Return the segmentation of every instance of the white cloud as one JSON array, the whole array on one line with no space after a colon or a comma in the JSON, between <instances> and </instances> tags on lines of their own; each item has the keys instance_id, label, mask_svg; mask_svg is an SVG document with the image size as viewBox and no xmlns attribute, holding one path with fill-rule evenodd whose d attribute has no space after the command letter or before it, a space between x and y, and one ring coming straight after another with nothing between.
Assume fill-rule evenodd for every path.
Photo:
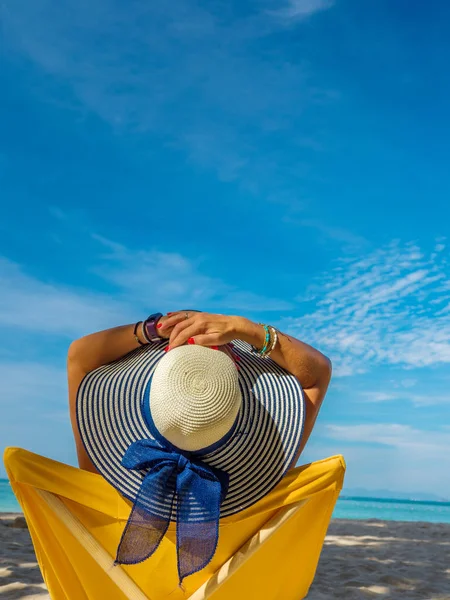
<instances>
[{"instance_id":1,"label":"white cloud","mask_svg":"<svg viewBox=\"0 0 450 600\"><path fill-rule=\"evenodd\" d=\"M271 311L285 311L293 308L292 304L281 299L260 296L249 291L241 290L235 286L226 283L216 277L201 273L202 259L190 260L180 254L154 251L135 251L97 235L95 237L108 251L102 255L101 265L95 269L98 275L114 283L128 295L139 296L140 301L149 305L176 308L194 308L214 310Z\"/></svg>"},{"instance_id":2,"label":"white cloud","mask_svg":"<svg viewBox=\"0 0 450 600\"><path fill-rule=\"evenodd\" d=\"M450 393L447 394L437 393L431 389L428 393L419 394L410 392L409 390L405 390L402 392L398 390L388 393L381 391L368 391L361 394L362 398L369 402L391 402L406 401L417 407L430 406L435 405L450 404Z\"/></svg>"},{"instance_id":3,"label":"white cloud","mask_svg":"<svg viewBox=\"0 0 450 600\"><path fill-rule=\"evenodd\" d=\"M450 444L450 426L445 426L426 429L397 422L391 423L370 422L362 423L323 424L319 421L301 459L302 463L342 453L347 463L345 488L365 488L369 490L377 490L381 488L392 491L391 497L395 497L395 493L422 494L427 492L450 500L450 479L446 476L450 469L450 455L448 451Z\"/></svg>"},{"instance_id":4,"label":"white cloud","mask_svg":"<svg viewBox=\"0 0 450 600\"><path fill-rule=\"evenodd\" d=\"M345 244L348 249L359 249L367 247L369 244L367 240L361 236L354 233L342 227L332 226L318 219L310 218L297 218L290 216L286 216L284 219L285 222L296 224L302 227L308 227L316 230L322 238Z\"/></svg>"},{"instance_id":5,"label":"white cloud","mask_svg":"<svg viewBox=\"0 0 450 600\"><path fill-rule=\"evenodd\" d=\"M418 382L418 380L414 378L406 378L399 381L400 385L405 388L410 388L415 386Z\"/></svg>"},{"instance_id":6,"label":"white cloud","mask_svg":"<svg viewBox=\"0 0 450 600\"><path fill-rule=\"evenodd\" d=\"M435 405L450 404L450 393L444 394L436 394L431 391L426 394L410 394L407 398L414 406L419 407L430 406Z\"/></svg>"},{"instance_id":7,"label":"white cloud","mask_svg":"<svg viewBox=\"0 0 450 600\"><path fill-rule=\"evenodd\" d=\"M325 457L340 454L344 456L347 466L344 487L344 495L346 489L363 488L368 492L383 489L390 497L394 497L398 494L407 494L413 497L429 494L444 499L450 499L450 483L447 474L450 469L450 459L444 445L433 450L431 455L427 452L423 452L418 448L416 452L411 452L407 449L401 450L396 447L382 444L375 446L347 442L344 438L326 441L317 441L309 447L301 458L302 464L314 460L319 460Z\"/></svg>"},{"instance_id":8,"label":"white cloud","mask_svg":"<svg viewBox=\"0 0 450 600\"><path fill-rule=\"evenodd\" d=\"M436 430L428 431L415 428L408 425L388 423L376 424L340 425L327 425L326 430L327 435L332 438L348 442L356 442L366 444L378 444L385 445L415 453L425 453L430 456L438 457L444 450L450 448L450 431L446 430Z\"/></svg>"},{"instance_id":9,"label":"white cloud","mask_svg":"<svg viewBox=\"0 0 450 600\"><path fill-rule=\"evenodd\" d=\"M253 13L243 15L229 7L225 11L213 3L201 5L192 0L175 0L149 4L144 0L133 2L132 6L110 0L97 0L94 5L84 0L69 0L57 7L52 0L16 0L3 7L3 48L24 55L73 94L71 109L84 117L89 112L96 114L118 132L156 133L164 144L181 149L189 160L200 167L213 170L221 180L236 181L245 189L267 197L287 189L298 192L298 177L305 159L301 144L305 140L311 149L322 146L311 109L336 101L338 94L317 82L313 73L302 58L295 60L274 52L269 59L262 58L257 46L260 39L279 31L285 24L327 8L331 3L324 0L295 0L279 11L277 19L255 6ZM33 84L32 94L43 94L46 102L59 102L58 94ZM280 142L279 131L290 131L284 143ZM308 109L308 120L301 118ZM52 80L45 77L45 84L50 85Z\"/></svg>"},{"instance_id":10,"label":"white cloud","mask_svg":"<svg viewBox=\"0 0 450 600\"><path fill-rule=\"evenodd\" d=\"M365 399L366 399L371 402L382 402L396 400L398 399L398 396L394 394L380 391L375 391L371 392L366 392L364 395Z\"/></svg>"},{"instance_id":11,"label":"white cloud","mask_svg":"<svg viewBox=\"0 0 450 600\"><path fill-rule=\"evenodd\" d=\"M309 302L314 308L300 317L285 320L284 326L293 333L327 353L336 367L335 375L348 375L369 370L377 365L396 365L408 369L450 362L450 312L441 310L442 304L450 300L450 292L447 285L450 269L444 254L427 255L413 243L405 244L395 241L364 256L342 258L336 262L335 268L316 279L302 299L304 303Z\"/></svg>"},{"instance_id":12,"label":"white cloud","mask_svg":"<svg viewBox=\"0 0 450 600\"><path fill-rule=\"evenodd\" d=\"M221 279L201 273L201 260L190 260L177 253L132 251L121 245L96 236L103 250L92 271L116 287L114 294L91 292L83 288L43 281L24 272L21 266L0 256L0 326L14 328L28 332L42 332L72 338L97 330L128 322L152 307L159 308L163 311L184 308L194 308L216 311L287 311L293 306L285 300L260 296L225 283Z\"/></svg>"},{"instance_id":13,"label":"white cloud","mask_svg":"<svg viewBox=\"0 0 450 600\"><path fill-rule=\"evenodd\" d=\"M2 291L0 298L0 326L17 328L30 332L42 332L54 334L61 334L70 338L91 331L123 322L127 311L125 305L105 294L90 292L59 284L42 281L25 273L20 266L0 256L0 287Z\"/></svg>"},{"instance_id":14,"label":"white cloud","mask_svg":"<svg viewBox=\"0 0 450 600\"><path fill-rule=\"evenodd\" d=\"M446 427L430 430L425 430L402 424L373 424L341 425L329 425L325 427L325 437L336 441L330 447L330 441L318 446L331 449L333 453L343 453L347 463L346 485L350 487L367 487L368 489L387 488L393 491L417 493L426 492L433 493L445 498L450 498L450 481L447 475L450 469L450 455L448 451L450 444L450 428Z\"/></svg>"},{"instance_id":15,"label":"white cloud","mask_svg":"<svg viewBox=\"0 0 450 600\"><path fill-rule=\"evenodd\" d=\"M288 0L287 6L271 13L284 19L301 20L309 17L318 12L326 10L333 6L335 0Z\"/></svg>"}]
</instances>

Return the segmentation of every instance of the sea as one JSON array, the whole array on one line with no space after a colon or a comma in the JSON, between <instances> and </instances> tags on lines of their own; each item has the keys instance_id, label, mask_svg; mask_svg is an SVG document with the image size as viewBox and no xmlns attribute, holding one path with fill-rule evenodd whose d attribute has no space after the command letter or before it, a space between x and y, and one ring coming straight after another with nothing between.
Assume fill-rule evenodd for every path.
<instances>
[{"instance_id":1,"label":"sea","mask_svg":"<svg viewBox=\"0 0 450 600\"><path fill-rule=\"evenodd\" d=\"M400 500L384 498L354 497L341 496L338 500L332 518L343 519L376 519L396 521L409 521L443 523L450 523L450 502L439 502L407 500ZM0 480L0 512L21 512L21 509L13 493L8 480Z\"/></svg>"},{"instance_id":2,"label":"sea","mask_svg":"<svg viewBox=\"0 0 450 600\"><path fill-rule=\"evenodd\" d=\"M341 496L338 500L333 514L333 518L342 519L378 519L392 521L405 521L443 523L450 523L450 502L428 501L362 497L351 497Z\"/></svg>"}]
</instances>

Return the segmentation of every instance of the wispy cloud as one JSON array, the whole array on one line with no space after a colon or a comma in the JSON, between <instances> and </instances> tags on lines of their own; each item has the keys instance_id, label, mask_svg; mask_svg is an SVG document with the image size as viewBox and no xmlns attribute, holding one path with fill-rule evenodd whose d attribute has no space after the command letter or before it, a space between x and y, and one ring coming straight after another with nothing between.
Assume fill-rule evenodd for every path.
<instances>
[{"instance_id":1,"label":"wispy cloud","mask_svg":"<svg viewBox=\"0 0 450 600\"><path fill-rule=\"evenodd\" d=\"M378 424L338 425L330 425L326 426L326 432L329 437L342 441L365 444L378 444L395 448L415 455L420 454L422 458L432 459L437 458L450 447L450 428L445 428L429 431L402 424L383 423Z\"/></svg>"},{"instance_id":2,"label":"wispy cloud","mask_svg":"<svg viewBox=\"0 0 450 600\"><path fill-rule=\"evenodd\" d=\"M432 259L412 244L395 243L357 259L341 259L333 270L318 279L309 289L307 299L314 309L301 316L282 319L282 326L328 354L334 363L335 377L363 373L380 364L396 365L407 369L450 362L450 312L443 312L443 307L450 305L450 290L448 286L448 265L443 247ZM263 311L294 312L303 309L282 298L260 296L208 273L202 258L192 259L176 253L132 249L95 235L100 250L90 270L113 287L113 293L101 293L49 281L42 281L28 274L18 265L4 258L0 260L0 325L33 331L63 334L70 337L127 320L148 306L159 306L168 310L181 306L217 311L259 312ZM425 393L404 394L399 392L374 391L371 397L369 389L368 401L383 401L407 396L415 405L435 403L446 396L441 393L427 401ZM28 319L30 296L34 307L33 319ZM404 377L406 388L414 385L414 378Z\"/></svg>"},{"instance_id":3,"label":"wispy cloud","mask_svg":"<svg viewBox=\"0 0 450 600\"><path fill-rule=\"evenodd\" d=\"M202 273L201 260L192 260L177 253L133 250L96 235L100 250L92 270L100 279L106 280L115 287L113 293L105 293L43 280L26 273L20 265L0 256L0 326L33 332L62 335L69 338L125 322L153 306L165 310L184 308L198 308L203 310L256 312L267 311L284 311L292 309L292 304L285 300L261 296L224 282L218 278ZM30 297L33 303L33 313L30 319Z\"/></svg>"},{"instance_id":4,"label":"wispy cloud","mask_svg":"<svg viewBox=\"0 0 450 600\"><path fill-rule=\"evenodd\" d=\"M382 488L390 491L390 495L395 497L396 492L409 493L413 496L425 492L429 492L442 498L450 499L450 479L444 475L450 470L450 456L448 452L450 445L450 429L446 427L434 427L431 431L399 423L366 423L362 424L328 425L320 428L320 437L312 440L312 444L307 450L308 460L339 453L344 454L347 464L346 487L352 488L356 487L371 490Z\"/></svg>"},{"instance_id":5,"label":"wispy cloud","mask_svg":"<svg viewBox=\"0 0 450 600\"><path fill-rule=\"evenodd\" d=\"M400 386L407 389L415 386L418 382L419 381L415 378L404 378L399 381L398 384Z\"/></svg>"},{"instance_id":6,"label":"wispy cloud","mask_svg":"<svg viewBox=\"0 0 450 600\"><path fill-rule=\"evenodd\" d=\"M365 255L354 258L348 257L338 260L334 268L317 279L302 300L315 308L301 317L288 319L285 324L290 330L328 353L336 366L335 375L347 375L364 372L380 364L397 365L406 369L450 362L450 313L445 310L450 305L449 266L443 243L439 249L428 255L413 243L405 244L395 241L388 245Z\"/></svg>"},{"instance_id":7,"label":"wispy cloud","mask_svg":"<svg viewBox=\"0 0 450 600\"><path fill-rule=\"evenodd\" d=\"M96 270L98 275L117 285L127 295L139 296L142 302L154 305L169 306L173 309L187 307L215 310L223 309L249 311L285 311L293 308L292 303L278 298L264 297L242 289L235 285L229 284L216 277L204 273L202 267L202 259L190 260L178 253L131 250L122 245L96 235L95 239L105 248L101 256L101 265Z\"/></svg>"},{"instance_id":8,"label":"wispy cloud","mask_svg":"<svg viewBox=\"0 0 450 600\"><path fill-rule=\"evenodd\" d=\"M302 20L311 16L318 12L320 12L328 9L334 5L334 0L288 0L287 5L275 11L271 11L272 14L281 18L297 21Z\"/></svg>"},{"instance_id":9,"label":"wispy cloud","mask_svg":"<svg viewBox=\"0 0 450 600\"><path fill-rule=\"evenodd\" d=\"M364 394L364 399L370 402L383 402L396 400L400 399L398 395L392 393L388 393L381 391L369 391Z\"/></svg>"},{"instance_id":10,"label":"wispy cloud","mask_svg":"<svg viewBox=\"0 0 450 600\"><path fill-rule=\"evenodd\" d=\"M70 338L95 329L99 329L123 321L126 313L125 305L105 294L78 289L58 283L46 282L29 275L17 264L5 258L0 257L0 287L3 291L0 295L0 326L7 327L12 327L30 332L42 332L50 334L61 334ZM32 313L30 313L30 301L32 301Z\"/></svg>"},{"instance_id":11,"label":"wispy cloud","mask_svg":"<svg viewBox=\"0 0 450 600\"><path fill-rule=\"evenodd\" d=\"M369 391L360 395L367 401L376 403L381 402L391 402L406 401L417 407L445 404L450 404L450 393L445 394L437 393L431 390L427 393L417 394L406 390L402 393L399 391L395 391L391 393L387 393L382 391Z\"/></svg>"},{"instance_id":12,"label":"wispy cloud","mask_svg":"<svg viewBox=\"0 0 450 600\"><path fill-rule=\"evenodd\" d=\"M287 216L283 219L287 222L298 224L299 226L313 229L317 231L320 237L326 240L330 240L344 244L349 249L368 248L369 242L365 238L342 227L332 226L321 220L312 218L298 218Z\"/></svg>"},{"instance_id":13,"label":"wispy cloud","mask_svg":"<svg viewBox=\"0 0 450 600\"><path fill-rule=\"evenodd\" d=\"M200 5L192 0L174 0L169 3L150 3L138 0L131 7L109 0L99 0L94 5L85 1L69 0L59 7L49 0L41 0L31 4L24 0L6 1L3 6L4 34L4 51L24 53L45 75L46 87L53 81L72 91L71 109L83 116L92 112L108 123L115 132L155 133L164 145L181 149L192 163L216 172L221 180L237 182L248 191L266 196L287 190L298 191L305 155L302 140L307 142L309 154L319 145L311 108L320 110L338 97L327 85L321 85L303 59L294 60L290 53L277 52L265 57L258 49L260 40L277 32L287 24L326 8L332 3L322 0L293 0L287 4L274 2L272 15L256 2L248 13L228 9L226 19L214 3ZM40 89L35 80L33 94L46 94L45 101L59 101L61 86L53 93ZM290 132L282 140L279 132Z\"/></svg>"}]
</instances>

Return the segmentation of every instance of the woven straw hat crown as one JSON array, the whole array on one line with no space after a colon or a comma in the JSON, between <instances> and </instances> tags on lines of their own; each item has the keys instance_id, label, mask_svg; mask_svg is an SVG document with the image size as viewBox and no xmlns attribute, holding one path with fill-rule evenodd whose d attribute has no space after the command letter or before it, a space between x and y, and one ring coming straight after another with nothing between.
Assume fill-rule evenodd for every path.
<instances>
[{"instance_id":1,"label":"woven straw hat crown","mask_svg":"<svg viewBox=\"0 0 450 600\"><path fill-rule=\"evenodd\" d=\"M172 444L184 451L196 451L206 448L222 439L231 429L236 420L242 401L237 370L233 361L226 353L201 346L190 346L175 347L161 359L153 374L150 392L150 412L155 426L159 433Z\"/></svg>"}]
</instances>

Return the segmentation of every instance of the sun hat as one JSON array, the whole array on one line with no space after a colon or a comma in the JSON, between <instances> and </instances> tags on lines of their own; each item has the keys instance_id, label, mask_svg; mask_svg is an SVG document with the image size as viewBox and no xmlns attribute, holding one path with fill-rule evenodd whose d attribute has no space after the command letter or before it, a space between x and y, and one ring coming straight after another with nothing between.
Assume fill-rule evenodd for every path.
<instances>
[{"instance_id":1,"label":"sun hat","mask_svg":"<svg viewBox=\"0 0 450 600\"><path fill-rule=\"evenodd\" d=\"M214 555L218 541L219 519L232 515L254 504L275 487L293 464L301 442L305 415L304 391L297 379L269 358L262 358L253 352L250 345L240 340L233 341L233 353L239 362L239 371L228 353L194 345L186 345L164 352L168 342L164 340L138 349L116 361L90 372L82 381L77 396L77 419L80 435L88 455L99 472L126 498L134 503L117 551L116 563L136 564L153 555L172 520L177 524L177 555L180 584L185 577L205 567Z\"/></svg>"}]
</instances>

